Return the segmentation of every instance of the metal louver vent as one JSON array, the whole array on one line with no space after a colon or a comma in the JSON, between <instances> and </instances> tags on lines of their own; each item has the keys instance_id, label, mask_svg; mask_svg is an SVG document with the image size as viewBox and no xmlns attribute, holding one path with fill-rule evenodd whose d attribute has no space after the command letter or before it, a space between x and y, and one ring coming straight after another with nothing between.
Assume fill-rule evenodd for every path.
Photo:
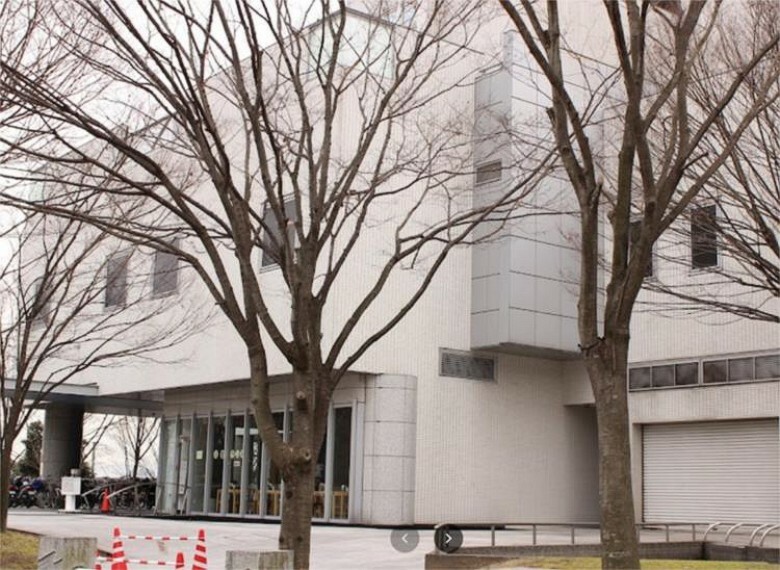
<instances>
[{"instance_id":1,"label":"metal louver vent","mask_svg":"<svg viewBox=\"0 0 780 570\"><path fill-rule=\"evenodd\" d=\"M466 352L447 350L441 350L440 355L440 376L480 380L495 380L495 359L483 356L476 356Z\"/></svg>"}]
</instances>

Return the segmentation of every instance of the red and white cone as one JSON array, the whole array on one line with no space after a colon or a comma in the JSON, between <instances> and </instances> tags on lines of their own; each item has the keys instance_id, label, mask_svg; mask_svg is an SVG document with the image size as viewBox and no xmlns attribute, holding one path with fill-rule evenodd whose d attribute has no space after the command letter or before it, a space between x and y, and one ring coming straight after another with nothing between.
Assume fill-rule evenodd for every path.
<instances>
[{"instance_id":1,"label":"red and white cone","mask_svg":"<svg viewBox=\"0 0 780 570\"><path fill-rule=\"evenodd\" d=\"M102 570L102 565L98 562L96 562L94 568L94 570Z\"/></svg>"},{"instance_id":2,"label":"red and white cone","mask_svg":"<svg viewBox=\"0 0 780 570\"><path fill-rule=\"evenodd\" d=\"M193 561L192 570L207 570L207 558L205 538L205 532L203 529L199 529L198 534L198 539L196 543Z\"/></svg>"},{"instance_id":3,"label":"red and white cone","mask_svg":"<svg viewBox=\"0 0 780 570\"><path fill-rule=\"evenodd\" d=\"M122 540L119 538L121 533L118 527L113 528L113 534L112 557L110 570L128 570Z\"/></svg>"},{"instance_id":4,"label":"red and white cone","mask_svg":"<svg viewBox=\"0 0 780 570\"><path fill-rule=\"evenodd\" d=\"M178 570L184 570L185 566L184 556L182 552L178 552L176 556L175 569Z\"/></svg>"}]
</instances>

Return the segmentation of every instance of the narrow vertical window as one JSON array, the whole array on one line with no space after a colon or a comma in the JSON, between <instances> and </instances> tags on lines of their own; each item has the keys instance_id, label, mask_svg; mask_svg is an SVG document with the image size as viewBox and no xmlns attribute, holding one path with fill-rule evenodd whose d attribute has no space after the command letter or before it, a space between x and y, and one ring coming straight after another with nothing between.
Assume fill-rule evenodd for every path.
<instances>
[{"instance_id":1,"label":"narrow vertical window","mask_svg":"<svg viewBox=\"0 0 780 570\"><path fill-rule=\"evenodd\" d=\"M278 265L285 256L284 248L285 244L279 222L273 210L270 206L266 205L263 215L263 223L266 229L262 241L262 253L261 266L265 267L274 265ZM288 227L287 242L293 244L295 239L295 234L291 227L297 220L297 215L294 198L284 202L284 217L286 218Z\"/></svg>"},{"instance_id":2,"label":"narrow vertical window","mask_svg":"<svg viewBox=\"0 0 780 570\"><path fill-rule=\"evenodd\" d=\"M113 307L120 307L126 305L127 295L127 267L130 257L127 253L111 256L106 263L106 283L104 304L106 308Z\"/></svg>"},{"instance_id":3,"label":"narrow vertical window","mask_svg":"<svg viewBox=\"0 0 780 570\"><path fill-rule=\"evenodd\" d=\"M717 266L718 262L717 235L717 214L715 205L700 207L694 209L691 216L691 255L692 267L695 269Z\"/></svg>"},{"instance_id":4,"label":"narrow vertical window","mask_svg":"<svg viewBox=\"0 0 780 570\"><path fill-rule=\"evenodd\" d=\"M153 278L152 289L153 295L160 296L171 294L177 291L178 283L178 258L174 254L163 251L156 251L154 258ZM171 245L178 248L178 240L174 240Z\"/></svg>"}]
</instances>

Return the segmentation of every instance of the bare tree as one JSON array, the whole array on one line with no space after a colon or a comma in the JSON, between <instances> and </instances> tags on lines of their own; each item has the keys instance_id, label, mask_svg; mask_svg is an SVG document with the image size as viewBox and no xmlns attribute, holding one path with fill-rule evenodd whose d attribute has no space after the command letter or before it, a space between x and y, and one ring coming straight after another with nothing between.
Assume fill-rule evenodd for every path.
<instances>
[{"instance_id":1,"label":"bare tree","mask_svg":"<svg viewBox=\"0 0 780 570\"><path fill-rule=\"evenodd\" d=\"M121 248L121 257L116 257L117 245L112 245L107 234L74 220L49 218L33 213L17 223L2 237L15 241L14 251L0 267L0 284L3 302L0 312L0 486L7 490L13 443L34 411L47 401L51 393L63 384L77 380L88 370L114 366L135 358L153 358L155 353L179 343L199 328L199 321L194 317L180 317L162 300L148 299L147 272L135 271L138 283L127 277L127 267L140 268L144 260L138 252L132 254ZM0 530L6 531L8 502L7 492L0 495Z\"/></svg>"},{"instance_id":2,"label":"bare tree","mask_svg":"<svg viewBox=\"0 0 780 570\"><path fill-rule=\"evenodd\" d=\"M95 458L98 448L101 444L105 435L115 428L116 423L120 420L120 416L105 414L85 414L83 420L85 431L82 438L81 451L81 463L86 464L92 456L90 464L93 473L95 473ZM90 431L86 431L88 426Z\"/></svg>"},{"instance_id":3,"label":"bare tree","mask_svg":"<svg viewBox=\"0 0 780 570\"><path fill-rule=\"evenodd\" d=\"M140 411L135 415L121 416L116 423L113 435L116 442L122 450L124 457L126 475L134 485L139 480L139 473L143 468L145 474L149 474L148 467L145 467L145 460L153 454L159 440L160 424L160 417L145 417ZM133 504L135 509L139 509L139 492L136 486L133 491Z\"/></svg>"},{"instance_id":4,"label":"bare tree","mask_svg":"<svg viewBox=\"0 0 780 570\"><path fill-rule=\"evenodd\" d=\"M550 98L549 116L553 139L579 205L581 266L578 311L580 348L594 392L598 424L602 552L603 568L639 568L637 540L631 482L626 376L631 316L656 242L728 160L741 136L778 95L777 33L760 37L751 53L735 67L722 62L708 72L720 75L719 83L709 82L711 105L705 107L691 94L696 88L695 66L712 62L713 32L730 10L717 2L603 1L602 13L611 35L605 44L593 43L594 37L575 34L555 0L540 2L500 0L500 4L511 19L542 79ZM702 142L726 124L728 135L713 153ZM591 78L607 76L617 68L619 81L594 84ZM600 244L603 233L610 248L603 260ZM752 101L741 96L753 83L755 96ZM603 272L606 286L600 287ZM598 98L592 91L603 90ZM691 176L694 163L699 169ZM589 105L599 101L597 110Z\"/></svg>"},{"instance_id":5,"label":"bare tree","mask_svg":"<svg viewBox=\"0 0 780 570\"><path fill-rule=\"evenodd\" d=\"M692 283L680 284L678 280L657 278L647 284L648 289L668 294L672 298L662 304L661 310L690 313L724 312L755 320L780 323L780 187L780 100L769 101L733 147L722 167L714 174L697 199L698 208L688 210L670 230L667 241L699 244L699 250L707 245L711 265ZM745 4L741 17L720 23L717 36L718 48L709 57L736 69L746 64L766 38L777 34L780 26L780 7L777 3L750 1ZM718 102L712 95L725 86L723 75L710 73L711 65L701 65L694 68L697 79L691 93L703 110L711 110ZM733 135L733 121L718 120L713 131L703 142L703 150L712 154L727 146ZM765 97L761 90L764 78L754 75L739 95L746 106L758 104ZM672 246L657 251L656 256L669 264L691 268L693 260L690 255L679 255L680 251ZM701 172L701 165L693 164L690 176L694 180ZM702 215L707 207L710 214Z\"/></svg>"},{"instance_id":6,"label":"bare tree","mask_svg":"<svg viewBox=\"0 0 780 570\"><path fill-rule=\"evenodd\" d=\"M470 47L481 23L481 1L370 1L371 16L347 7L346 3L316 0L294 7L284 0L191 3L137 2L129 12L123 3L80 0L79 30L58 28L92 81L106 85L106 98L121 93L110 114L31 79L27 70L0 63L6 97L46 124L59 152L58 166L78 172L79 185L44 208L59 215L85 220L123 239L169 250L191 265L245 344L255 419L272 460L284 476L284 499L279 548L295 551L295 568L309 567L314 462L322 445L331 395L343 376L417 305L452 250L468 241L479 223L506 220L550 164L551 152L527 151L516 182L480 204L472 203L470 79L486 58ZM290 369L296 423L289 441L282 441L273 419L269 394L269 362L282 358ZM80 211L79 201L94 194L139 213L131 223ZM15 151L43 161L47 156L9 136L4 141ZM84 169L110 180L84 184ZM82 29L101 38L101 45L83 41ZM287 307L274 301L279 287L285 289ZM35 209L43 206L10 198L18 207ZM177 247L167 239L172 234L187 236ZM259 265L277 270L259 272Z\"/></svg>"}]
</instances>

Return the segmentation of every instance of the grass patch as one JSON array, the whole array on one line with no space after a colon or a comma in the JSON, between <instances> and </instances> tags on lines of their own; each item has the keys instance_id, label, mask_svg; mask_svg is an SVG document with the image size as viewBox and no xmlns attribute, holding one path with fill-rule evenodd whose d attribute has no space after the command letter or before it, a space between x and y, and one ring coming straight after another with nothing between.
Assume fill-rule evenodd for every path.
<instances>
[{"instance_id":1,"label":"grass patch","mask_svg":"<svg viewBox=\"0 0 780 570\"><path fill-rule=\"evenodd\" d=\"M655 559L641 561L642 570L780 570L780 565L757 562L691 560L676 560ZM499 565L492 565L488 568L500 568L525 567L558 570L601 570L601 558L591 557L529 557L515 560Z\"/></svg>"},{"instance_id":2,"label":"grass patch","mask_svg":"<svg viewBox=\"0 0 780 570\"><path fill-rule=\"evenodd\" d=\"M39 540L38 536L31 534L12 531L8 531L0 535L0 567L4 570L28 570L36 568L38 565L37 560L38 556Z\"/></svg>"}]
</instances>

